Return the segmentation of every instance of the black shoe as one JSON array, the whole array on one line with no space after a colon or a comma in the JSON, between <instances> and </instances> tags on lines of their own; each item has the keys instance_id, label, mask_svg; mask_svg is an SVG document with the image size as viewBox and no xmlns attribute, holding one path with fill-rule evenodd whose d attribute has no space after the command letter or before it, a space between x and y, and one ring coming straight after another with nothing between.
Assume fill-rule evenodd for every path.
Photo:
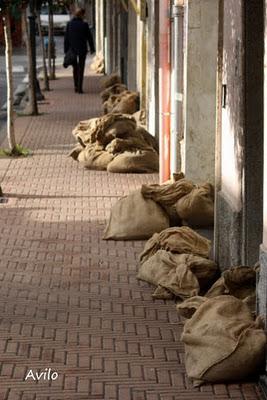
<instances>
[{"instance_id":1,"label":"black shoe","mask_svg":"<svg viewBox=\"0 0 267 400\"><path fill-rule=\"evenodd\" d=\"M74 89L77 94L78 92L78 88L76 88Z\"/></svg>"},{"instance_id":2,"label":"black shoe","mask_svg":"<svg viewBox=\"0 0 267 400\"><path fill-rule=\"evenodd\" d=\"M80 94L83 94L84 93L83 90L78 90L79 95Z\"/></svg>"}]
</instances>

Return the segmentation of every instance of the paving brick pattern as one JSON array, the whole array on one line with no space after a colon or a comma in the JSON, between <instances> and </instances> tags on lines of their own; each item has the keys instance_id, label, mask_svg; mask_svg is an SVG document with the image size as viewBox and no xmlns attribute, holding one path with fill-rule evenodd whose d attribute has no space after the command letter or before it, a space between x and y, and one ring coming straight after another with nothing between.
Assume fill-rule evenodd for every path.
<instances>
[{"instance_id":1,"label":"paving brick pattern","mask_svg":"<svg viewBox=\"0 0 267 400\"><path fill-rule=\"evenodd\" d=\"M179 340L183 325L177 316L173 302L151 300L152 288L136 280L137 258L143 246L144 242L104 242L101 238L110 207L119 197L144 183L157 182L157 175L122 175L86 171L71 159L66 156L74 141L70 133L77 121L99 115L100 111L99 90L99 78L92 76L86 80L87 95L73 94L69 77L61 76L53 85L54 90L46 95L46 100L41 107L42 115L34 118L17 118L16 125L18 135L23 144L34 151L34 155L24 159L0 159L0 179L4 192L8 194L8 203L0 205L0 374L0 400L95 400L100 399L109 400L218 400L235 399L252 400L262 398L256 383L204 386L200 389L194 389L185 374L183 345ZM54 381L24 381L28 369L43 370L49 367L58 372L59 378Z\"/></svg>"}]
</instances>

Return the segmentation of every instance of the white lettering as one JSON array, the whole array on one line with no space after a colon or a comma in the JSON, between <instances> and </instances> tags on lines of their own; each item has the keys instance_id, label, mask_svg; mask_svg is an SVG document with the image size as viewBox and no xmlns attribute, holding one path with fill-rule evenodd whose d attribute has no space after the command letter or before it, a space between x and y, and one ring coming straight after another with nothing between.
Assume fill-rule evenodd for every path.
<instances>
[{"instance_id":1,"label":"white lettering","mask_svg":"<svg viewBox=\"0 0 267 400\"><path fill-rule=\"evenodd\" d=\"M31 379L36 380L34 374L32 370L29 370L29 371L26 376L25 379L26 380L29 378L33 378Z\"/></svg>"},{"instance_id":2,"label":"white lettering","mask_svg":"<svg viewBox=\"0 0 267 400\"><path fill-rule=\"evenodd\" d=\"M57 372L53 372L51 376L52 381L53 380L56 380L58 377L58 373Z\"/></svg>"},{"instance_id":3,"label":"white lettering","mask_svg":"<svg viewBox=\"0 0 267 400\"><path fill-rule=\"evenodd\" d=\"M44 371L39 371L34 372L31 368L27 373L27 374L25 378L25 381L29 379L38 380L36 381L45 380L43 381L48 380L48 381L53 380L53 381L57 379L59 375L56 371L53 371L53 373L51 368L45 368Z\"/></svg>"}]
</instances>

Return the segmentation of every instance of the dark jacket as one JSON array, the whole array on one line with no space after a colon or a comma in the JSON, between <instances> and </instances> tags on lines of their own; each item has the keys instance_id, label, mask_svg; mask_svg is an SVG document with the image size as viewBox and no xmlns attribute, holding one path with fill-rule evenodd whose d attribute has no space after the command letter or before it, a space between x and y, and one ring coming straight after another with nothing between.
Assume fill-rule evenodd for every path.
<instances>
[{"instance_id":1,"label":"dark jacket","mask_svg":"<svg viewBox=\"0 0 267 400\"><path fill-rule=\"evenodd\" d=\"M88 23L84 22L82 19L74 17L70 22L68 22L65 34L64 43L64 52L66 53L70 48L78 55L86 55L88 50L87 43L88 42L90 48L90 52L93 53L95 52L95 48L92 35L90 31Z\"/></svg>"}]
</instances>

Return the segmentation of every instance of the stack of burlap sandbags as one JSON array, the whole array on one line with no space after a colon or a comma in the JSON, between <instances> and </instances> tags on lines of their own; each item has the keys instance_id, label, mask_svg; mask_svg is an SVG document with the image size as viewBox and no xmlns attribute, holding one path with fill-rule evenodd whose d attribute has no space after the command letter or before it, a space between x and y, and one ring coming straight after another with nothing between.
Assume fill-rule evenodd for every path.
<instances>
[{"instance_id":1,"label":"stack of burlap sandbags","mask_svg":"<svg viewBox=\"0 0 267 400\"><path fill-rule=\"evenodd\" d=\"M140 100L138 92L129 91L126 86L121 83L121 79L118 75L114 73L104 79L102 83L103 90L100 94L102 99L103 104L103 108L104 114L113 113L132 114L136 113L139 109Z\"/></svg>"},{"instance_id":2,"label":"stack of burlap sandbags","mask_svg":"<svg viewBox=\"0 0 267 400\"><path fill-rule=\"evenodd\" d=\"M100 53L96 55L95 56L92 61L90 65L90 70L98 74L103 74L104 72L104 59L102 54Z\"/></svg>"},{"instance_id":3,"label":"stack of burlap sandbags","mask_svg":"<svg viewBox=\"0 0 267 400\"><path fill-rule=\"evenodd\" d=\"M104 239L123 240L139 240L148 239L156 232L160 232L170 226L170 218L165 208L153 199L144 196L141 189L139 189L122 198L115 203L111 210L110 217L104 235ZM179 196L177 193L176 197L186 194L188 185L187 181L180 179ZM183 177L183 175L179 175L177 179ZM151 138L146 139L150 142ZM153 146L154 142L149 143ZM143 132L143 128L138 128L142 130Z\"/></svg>"},{"instance_id":4,"label":"stack of burlap sandbags","mask_svg":"<svg viewBox=\"0 0 267 400\"><path fill-rule=\"evenodd\" d=\"M174 175L172 182L168 182L162 185L143 185L141 189L126 196L121 199L112 207L109 221L104 236L105 239L121 240L136 240L149 239L153 234L171 226L179 226L183 224L200 227L212 225L213 221L214 208L213 199L213 187L209 183L202 186L196 186L192 182L185 179L183 173ZM155 149L154 139L150 142L152 137L147 139L152 147ZM178 214L177 209L183 209L182 215ZM113 162L120 161L119 155ZM187 220L181 220L186 214ZM120 141L112 143L120 145ZM164 216L164 224L162 224L162 216ZM108 170L111 170L109 165ZM151 211L153 208L154 214Z\"/></svg>"},{"instance_id":5,"label":"stack of burlap sandbags","mask_svg":"<svg viewBox=\"0 0 267 400\"><path fill-rule=\"evenodd\" d=\"M84 167L89 169L106 170L110 172L133 173L148 173L158 171L159 165L158 148L155 140L143 127L138 127L135 118L129 115L117 113L115 114L108 114L104 116L80 122L73 131L73 134L79 144L74 148L70 154L74 159L82 163Z\"/></svg>"}]
</instances>

